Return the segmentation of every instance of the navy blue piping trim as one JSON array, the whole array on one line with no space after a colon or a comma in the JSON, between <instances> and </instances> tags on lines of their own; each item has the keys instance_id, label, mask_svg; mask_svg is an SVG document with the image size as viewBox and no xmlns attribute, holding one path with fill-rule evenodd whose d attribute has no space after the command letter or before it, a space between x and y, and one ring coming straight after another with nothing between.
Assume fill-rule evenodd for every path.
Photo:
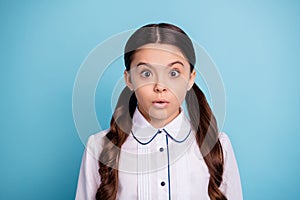
<instances>
[{"instance_id":1,"label":"navy blue piping trim","mask_svg":"<svg viewBox=\"0 0 300 200\"><path fill-rule=\"evenodd\" d=\"M146 145L150 143L150 142L154 140L154 139L157 135L158 134L162 132L161 130L158 130L154 136L147 142L143 142L139 141L133 133L131 130L131 133L136 141L142 145ZM190 130L186 137L182 140L177 140L170 135L165 129L162 129L166 134L168 136L174 141L178 143L182 143L183 142L188 138L191 133L191 128Z\"/></svg>"},{"instance_id":2,"label":"navy blue piping trim","mask_svg":"<svg viewBox=\"0 0 300 200\"><path fill-rule=\"evenodd\" d=\"M191 128L190 130L186 137L182 140L177 140L170 135L165 129L162 130L174 141L178 143L181 143L185 141L189 136L191 132Z\"/></svg>"},{"instance_id":3,"label":"navy blue piping trim","mask_svg":"<svg viewBox=\"0 0 300 200\"><path fill-rule=\"evenodd\" d=\"M169 200L171 200L171 194L170 179L170 164L169 151L168 136L169 135L166 135L166 139L167 151L168 165L168 188L169 196Z\"/></svg>"},{"instance_id":4,"label":"navy blue piping trim","mask_svg":"<svg viewBox=\"0 0 300 200\"><path fill-rule=\"evenodd\" d=\"M131 130L131 132L135 140L139 143L143 145L146 145L150 143L157 135L158 134L162 132L161 130L158 130L154 136L147 142L143 142L139 141L133 133Z\"/></svg>"}]
</instances>

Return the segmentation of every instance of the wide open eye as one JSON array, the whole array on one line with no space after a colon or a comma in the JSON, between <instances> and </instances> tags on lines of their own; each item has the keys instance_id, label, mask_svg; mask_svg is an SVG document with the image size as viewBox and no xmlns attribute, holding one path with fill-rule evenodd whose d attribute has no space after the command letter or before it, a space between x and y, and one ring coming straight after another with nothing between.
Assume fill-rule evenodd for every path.
<instances>
[{"instance_id":1,"label":"wide open eye","mask_svg":"<svg viewBox=\"0 0 300 200\"><path fill-rule=\"evenodd\" d=\"M173 78L175 78L179 76L180 74L180 73L177 69L173 69L169 72L169 76Z\"/></svg>"},{"instance_id":2,"label":"wide open eye","mask_svg":"<svg viewBox=\"0 0 300 200\"><path fill-rule=\"evenodd\" d=\"M141 76L145 78L147 78L151 76L152 74L149 70L145 70L141 72Z\"/></svg>"}]
</instances>

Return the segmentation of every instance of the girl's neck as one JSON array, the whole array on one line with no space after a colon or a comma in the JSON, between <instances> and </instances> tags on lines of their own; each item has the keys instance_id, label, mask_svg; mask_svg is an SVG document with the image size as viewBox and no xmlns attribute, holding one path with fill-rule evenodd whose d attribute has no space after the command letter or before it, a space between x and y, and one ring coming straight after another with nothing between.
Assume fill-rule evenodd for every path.
<instances>
[{"instance_id":1,"label":"girl's neck","mask_svg":"<svg viewBox=\"0 0 300 200\"><path fill-rule=\"evenodd\" d=\"M147 113L143 112L142 110L138 108L140 113L141 113L146 120L151 124L151 126L157 129L159 129L165 126L175 119L181 112L181 108L178 109L178 112L176 112L166 118L161 119L159 118L155 118L151 116Z\"/></svg>"}]
</instances>

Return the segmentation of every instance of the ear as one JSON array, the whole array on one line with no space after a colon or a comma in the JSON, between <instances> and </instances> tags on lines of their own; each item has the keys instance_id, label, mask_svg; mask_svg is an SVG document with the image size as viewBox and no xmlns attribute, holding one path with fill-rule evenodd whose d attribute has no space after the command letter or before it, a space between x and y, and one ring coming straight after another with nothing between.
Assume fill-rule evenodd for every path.
<instances>
[{"instance_id":1,"label":"ear","mask_svg":"<svg viewBox=\"0 0 300 200\"><path fill-rule=\"evenodd\" d=\"M187 90L189 91L192 87L195 81L196 73L195 69L194 68L190 75L190 80L189 78L188 86Z\"/></svg>"},{"instance_id":2,"label":"ear","mask_svg":"<svg viewBox=\"0 0 300 200\"><path fill-rule=\"evenodd\" d=\"M132 92L133 90L133 85L131 81L130 72L126 70L124 72L124 79L127 86Z\"/></svg>"}]
</instances>

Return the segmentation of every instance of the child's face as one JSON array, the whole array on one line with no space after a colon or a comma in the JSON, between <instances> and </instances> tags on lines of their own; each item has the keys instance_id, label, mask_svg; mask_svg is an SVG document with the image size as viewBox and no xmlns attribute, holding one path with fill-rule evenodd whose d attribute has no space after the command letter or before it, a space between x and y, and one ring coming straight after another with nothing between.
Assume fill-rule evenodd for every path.
<instances>
[{"instance_id":1,"label":"child's face","mask_svg":"<svg viewBox=\"0 0 300 200\"><path fill-rule=\"evenodd\" d=\"M143 115L154 127L159 128L165 125L174 119L180 112L180 107L185 98L187 91L192 87L194 80L196 74L194 70L190 73L190 67L189 63L177 47L171 45L161 44L147 44L138 49L133 56L133 57L130 67L130 72L125 71L125 80L128 87L135 91L138 103L138 109Z\"/></svg>"}]
</instances>

